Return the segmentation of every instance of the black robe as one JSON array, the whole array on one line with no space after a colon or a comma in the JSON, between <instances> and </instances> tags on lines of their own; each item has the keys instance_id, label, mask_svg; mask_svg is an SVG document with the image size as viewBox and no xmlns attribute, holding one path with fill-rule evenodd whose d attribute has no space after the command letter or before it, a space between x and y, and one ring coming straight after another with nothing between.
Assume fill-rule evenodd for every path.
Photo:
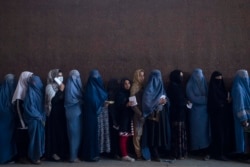
<instances>
[{"instance_id":1,"label":"black robe","mask_svg":"<svg viewBox=\"0 0 250 167\"><path fill-rule=\"evenodd\" d=\"M219 76L222 74L218 72L214 72L211 77L209 85L208 98L208 112L210 117L211 129L211 135L212 139L210 148L211 154L211 156L217 159L221 158L225 155L229 148L229 141L230 137L228 136L228 132L233 130L229 128L231 123L233 125L230 118L232 115L228 109L227 96L227 92L224 85L223 79L219 80L214 77Z\"/></svg>"},{"instance_id":2,"label":"black robe","mask_svg":"<svg viewBox=\"0 0 250 167\"><path fill-rule=\"evenodd\" d=\"M64 92L58 90L54 97L53 97L51 102L52 106L52 108L49 117L47 117L46 128L46 154L47 158L51 158L52 154L56 154L62 158L60 159L67 159L69 155L69 145L67 133L67 127L65 111L64 104Z\"/></svg>"}]
</instances>

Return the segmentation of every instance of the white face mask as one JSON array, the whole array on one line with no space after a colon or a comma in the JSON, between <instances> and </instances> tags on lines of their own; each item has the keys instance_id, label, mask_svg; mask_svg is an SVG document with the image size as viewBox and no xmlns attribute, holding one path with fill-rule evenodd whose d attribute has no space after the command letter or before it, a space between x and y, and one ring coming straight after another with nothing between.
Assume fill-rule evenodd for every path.
<instances>
[{"instance_id":1,"label":"white face mask","mask_svg":"<svg viewBox=\"0 0 250 167\"><path fill-rule=\"evenodd\" d=\"M62 82L63 82L63 76L58 76L60 77L56 77Z\"/></svg>"}]
</instances>

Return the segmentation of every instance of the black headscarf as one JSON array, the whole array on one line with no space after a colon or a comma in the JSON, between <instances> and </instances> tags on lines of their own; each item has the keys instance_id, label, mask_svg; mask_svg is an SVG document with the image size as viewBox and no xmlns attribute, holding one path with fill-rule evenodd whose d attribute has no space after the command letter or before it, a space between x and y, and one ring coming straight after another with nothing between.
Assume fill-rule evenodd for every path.
<instances>
[{"instance_id":1,"label":"black headscarf","mask_svg":"<svg viewBox=\"0 0 250 167\"><path fill-rule=\"evenodd\" d=\"M170 81L177 84L181 84L183 80L183 77L180 75L181 71L179 70L175 70L171 72L170 75Z\"/></svg>"},{"instance_id":2,"label":"black headscarf","mask_svg":"<svg viewBox=\"0 0 250 167\"><path fill-rule=\"evenodd\" d=\"M216 77L221 76L223 75L220 72L216 71L214 71L211 76L209 85L208 98L208 109L210 112L214 110L215 108L219 107L223 107L226 102L227 95L227 91L226 91L223 79L224 78L220 79L216 79Z\"/></svg>"},{"instance_id":3,"label":"black headscarf","mask_svg":"<svg viewBox=\"0 0 250 167\"><path fill-rule=\"evenodd\" d=\"M183 76L181 76L181 70L175 70L170 73L170 83L168 86L167 91L170 102L170 114L172 121L184 121L186 116L185 115L185 104L186 106L185 91L183 85Z\"/></svg>"}]
</instances>

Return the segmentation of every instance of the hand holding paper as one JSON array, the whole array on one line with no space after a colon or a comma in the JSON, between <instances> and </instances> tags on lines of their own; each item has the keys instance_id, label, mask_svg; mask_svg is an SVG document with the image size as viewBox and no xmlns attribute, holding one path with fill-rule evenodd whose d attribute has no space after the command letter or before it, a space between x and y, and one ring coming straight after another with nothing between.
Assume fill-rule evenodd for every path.
<instances>
[{"instance_id":1,"label":"hand holding paper","mask_svg":"<svg viewBox=\"0 0 250 167\"><path fill-rule=\"evenodd\" d=\"M129 101L132 102L132 106L136 106L137 105L137 101L135 96L131 96L130 98L129 96Z\"/></svg>"}]
</instances>

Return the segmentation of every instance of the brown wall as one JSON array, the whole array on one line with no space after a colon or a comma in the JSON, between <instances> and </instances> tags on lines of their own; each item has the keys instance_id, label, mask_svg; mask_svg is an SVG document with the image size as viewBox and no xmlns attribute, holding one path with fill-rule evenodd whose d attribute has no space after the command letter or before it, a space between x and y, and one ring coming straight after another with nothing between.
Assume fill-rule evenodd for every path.
<instances>
[{"instance_id":1,"label":"brown wall","mask_svg":"<svg viewBox=\"0 0 250 167\"><path fill-rule=\"evenodd\" d=\"M13 73L19 76L20 72L27 70L32 71L45 79L49 70L53 68L61 68L66 75L72 69L77 68L80 72L85 83L89 72L93 68L99 69L105 80L114 77L132 76L135 69L144 68L147 76L151 69L157 68L161 70L165 79L166 79L170 71L178 68L190 74L194 68L199 67L203 69L208 80L214 70L220 70L230 82L236 71L243 68L250 70L249 62L250 48L250 0L244 0L39 0L12 0L0 2L0 74L1 78L8 73Z\"/></svg>"}]
</instances>

